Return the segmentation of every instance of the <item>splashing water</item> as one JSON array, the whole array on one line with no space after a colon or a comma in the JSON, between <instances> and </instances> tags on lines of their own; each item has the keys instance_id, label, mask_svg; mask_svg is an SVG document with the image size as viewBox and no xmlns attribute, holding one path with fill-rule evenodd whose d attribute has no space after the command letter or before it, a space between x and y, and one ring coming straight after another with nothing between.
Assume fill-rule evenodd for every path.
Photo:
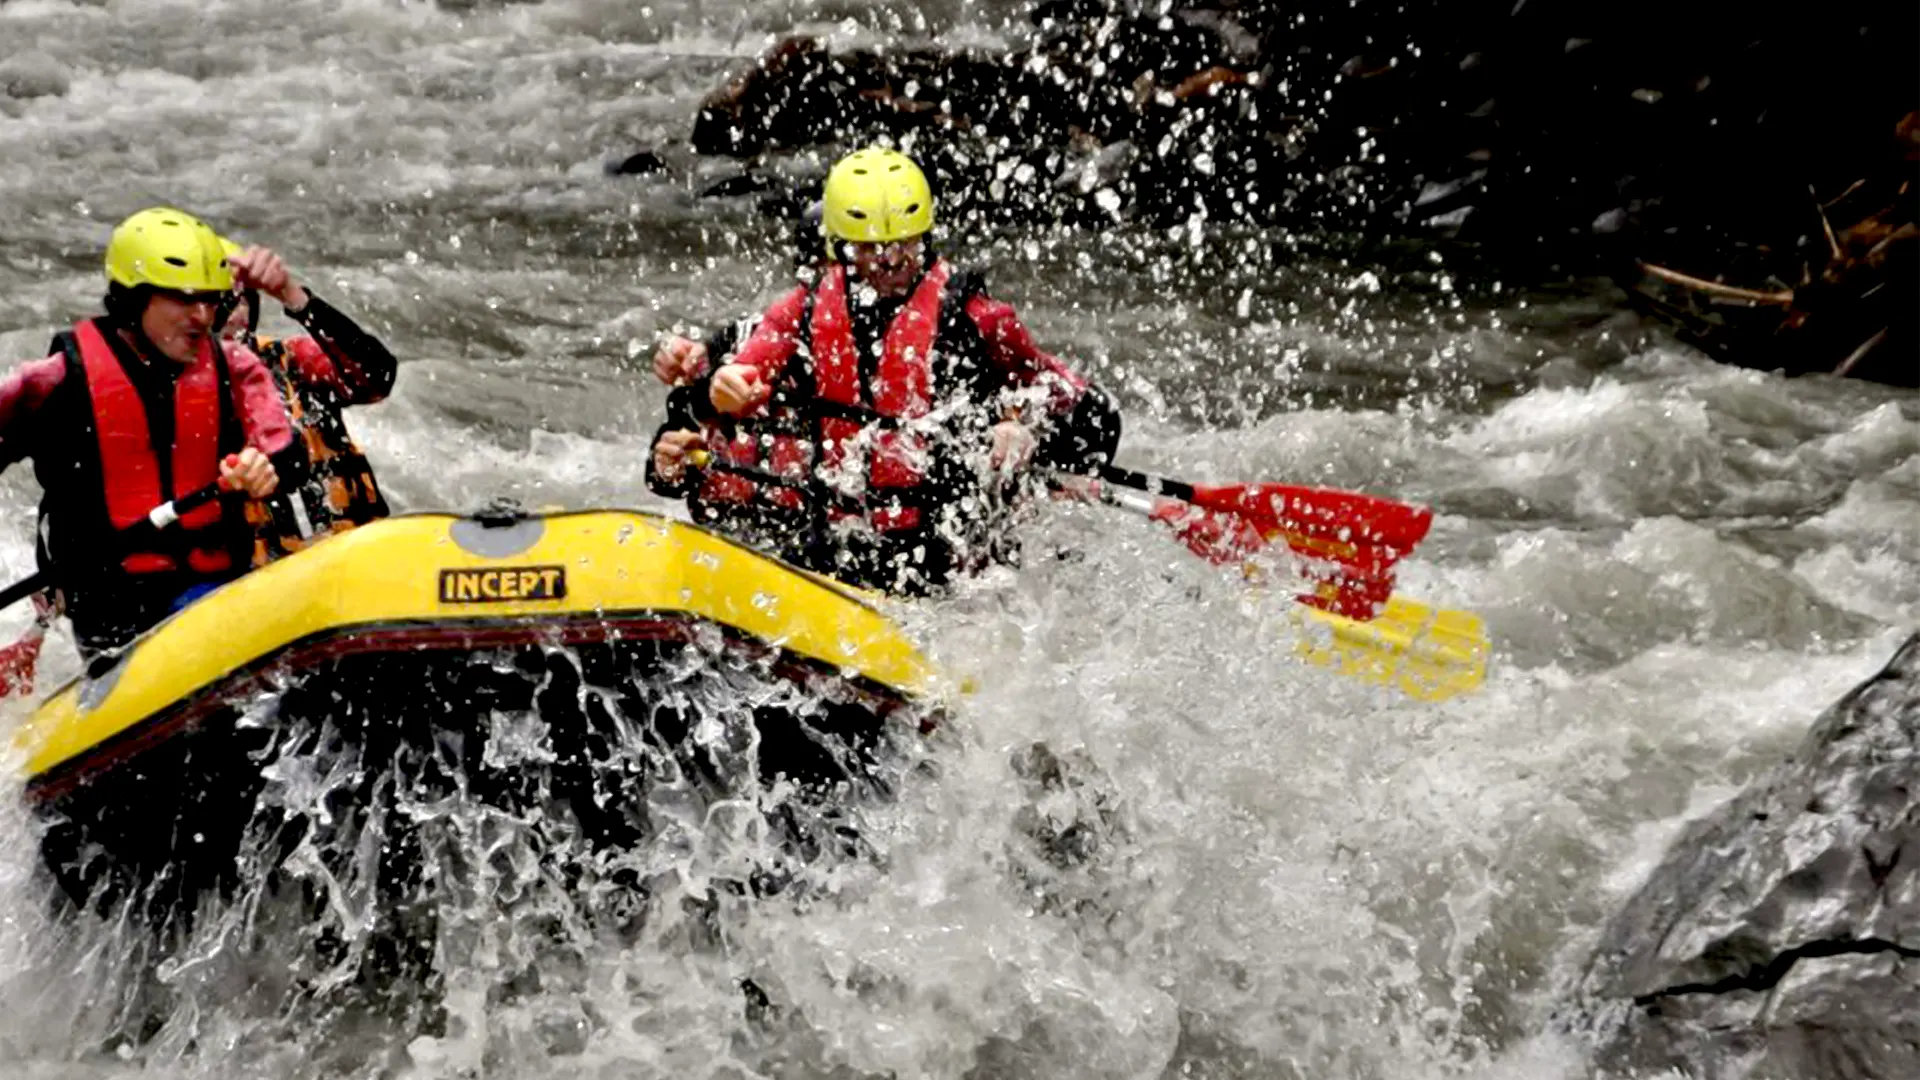
<instances>
[{"instance_id":1,"label":"splashing water","mask_svg":"<svg viewBox=\"0 0 1920 1080\"><path fill-rule=\"evenodd\" d=\"M283 686L248 714L268 734L261 822L307 821L309 832L252 848L235 889L159 949L133 913L74 912L40 866L37 824L15 796L0 857L0 1072L35 1080L219 1077L1574 1077L1585 1049L1553 1031L1556 997L1586 942L1679 826L1783 754L1818 710L1876 667L1920 616L1920 400L1886 388L1731 371L1639 334L1597 284L1521 290L1399 254L1212 223L1203 230L997 231L941 239L1058 350L1123 399L1125 463L1196 480L1283 480L1371 490L1434 505L1436 528L1400 578L1407 595L1485 615L1499 651L1480 693L1421 705L1294 663L1288 605L1194 559L1167 537L1093 507L1046 507L1023 532L1024 561L899 614L942 666L980 686L882 797L819 805L761 780L744 706L808 706L800 692L697 656L673 671L693 746L733 767L696 792L658 759L608 762L647 772L652 841L619 855L596 850L532 792L555 768L539 714L522 708L448 713L484 738L483 771L529 784L498 806L428 776L426 763L329 760L282 722ZM0 6L0 54L38 46L71 67L68 95L5 103L0 176L12 216L0 340L23 360L98 296L98 252L113 219L150 202L175 201L283 252L314 289L376 330L406 361L394 399L349 419L402 508L470 508L496 493L538 504L660 506L643 491L644 458L663 398L644 361L659 330L717 324L763 303L785 274L779 229L742 202L691 199L714 162L647 179L602 176L605 156L681 140L698 96L790 24L916 29L882 9L556 2L454 11L420 4L32 3ZM0 480L0 565L31 570L33 482L17 467ZM382 841L404 836L421 870L412 892L379 880ZM931 17L991 37L990 13L964 5ZM74 668L63 640L49 644L43 686ZM794 844L846 828L858 844Z\"/></svg>"}]
</instances>

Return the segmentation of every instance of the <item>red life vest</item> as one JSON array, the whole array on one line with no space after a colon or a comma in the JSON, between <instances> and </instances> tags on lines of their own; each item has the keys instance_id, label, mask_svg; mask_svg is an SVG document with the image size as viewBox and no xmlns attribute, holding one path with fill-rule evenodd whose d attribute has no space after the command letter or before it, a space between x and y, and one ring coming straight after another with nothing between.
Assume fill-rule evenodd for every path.
<instances>
[{"instance_id":1,"label":"red life vest","mask_svg":"<svg viewBox=\"0 0 1920 1080\"><path fill-rule=\"evenodd\" d=\"M146 405L115 353L92 321L82 321L73 328L90 395L108 520L120 531L142 520L158 505L214 483L219 477L221 418L230 403L221 401L222 382L210 345L203 345L200 354L174 381L174 442L170 457L171 491L162 491L160 464L152 440ZM231 569L234 557L225 543L222 506L215 501L183 515L175 527L188 538L186 557L189 569L205 575ZM129 574L163 573L181 569L172 548L125 553L119 564Z\"/></svg>"},{"instance_id":2,"label":"red life vest","mask_svg":"<svg viewBox=\"0 0 1920 1080\"><path fill-rule=\"evenodd\" d=\"M830 267L814 290L807 329L816 395L824 401L865 409L885 419L910 420L925 417L933 407L933 353L945 290L953 271L945 260L936 260L890 323L871 377L864 380L848 304L845 267ZM926 483L930 445L925 435L825 414L817 421L822 451L818 465L825 470L859 469L864 473L868 498L877 501L912 491ZM737 433L730 439L716 439L710 430L709 441L718 457L802 479L812 459L811 446L790 436ZM756 496L756 484L741 478L709 470L700 495L708 501L744 501ZM867 517L880 532L912 528L921 523L919 506L876 506ZM783 505L799 506L799 491L757 492Z\"/></svg>"},{"instance_id":3,"label":"red life vest","mask_svg":"<svg viewBox=\"0 0 1920 1080\"><path fill-rule=\"evenodd\" d=\"M710 423L703 425L707 446L716 458L737 465L749 466L790 478L798 485L806 483L812 462L811 442L794 434L757 434L748 428L759 425L733 425L728 429ZM757 500L790 510L799 510L805 506L805 498L800 488L759 484L742 476L709 469L702 479L699 496L703 502L722 504L746 504ZM783 415L776 422L787 420Z\"/></svg>"},{"instance_id":4,"label":"red life vest","mask_svg":"<svg viewBox=\"0 0 1920 1080\"><path fill-rule=\"evenodd\" d=\"M926 416L932 409L933 350L940 323L941 304L952 267L944 260L936 260L890 323L871 380L862 387L860 360L847 301L845 268L837 265L825 274L816 291L809 331L817 392L826 401L868 408L883 417L908 421ZM822 420L822 468L865 467L868 497L917 488L926 482L930 441L923 435L828 416ZM876 508L869 516L882 531L914 527L920 523L919 507Z\"/></svg>"},{"instance_id":5,"label":"red life vest","mask_svg":"<svg viewBox=\"0 0 1920 1080\"><path fill-rule=\"evenodd\" d=\"M764 414L751 420L701 424L707 447L716 458L732 464L747 466L791 478L797 486L761 485L740 476L716 470L705 471L697 495L699 501L717 508L758 503L790 511L804 510L807 501L798 486L807 482L813 460L811 430L807 419L777 399L769 403ZM781 301L792 302L797 294L804 294L806 286L798 286Z\"/></svg>"}]
</instances>

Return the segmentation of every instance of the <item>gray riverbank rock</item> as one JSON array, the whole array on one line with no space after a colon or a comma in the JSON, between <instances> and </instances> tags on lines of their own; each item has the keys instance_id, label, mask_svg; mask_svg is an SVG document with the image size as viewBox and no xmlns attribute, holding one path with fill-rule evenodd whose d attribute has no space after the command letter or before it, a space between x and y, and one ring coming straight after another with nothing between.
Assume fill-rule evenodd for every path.
<instances>
[{"instance_id":1,"label":"gray riverbank rock","mask_svg":"<svg viewBox=\"0 0 1920 1080\"><path fill-rule=\"evenodd\" d=\"M1640 891L1607 928L1580 988L1587 1020L1597 1036L1596 1076L1653 1076L1672 1069L1703 1080L1851 1080L1920 1077L1920 634L1915 634L1880 672L1826 711L1793 756L1683 835Z\"/></svg>"}]
</instances>

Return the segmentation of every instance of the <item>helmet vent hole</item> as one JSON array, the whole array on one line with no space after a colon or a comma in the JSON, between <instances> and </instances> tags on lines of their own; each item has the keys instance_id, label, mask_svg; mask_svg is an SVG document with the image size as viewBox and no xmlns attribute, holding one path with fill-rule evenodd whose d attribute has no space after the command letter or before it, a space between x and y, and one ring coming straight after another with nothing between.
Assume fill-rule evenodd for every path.
<instances>
[{"instance_id":1,"label":"helmet vent hole","mask_svg":"<svg viewBox=\"0 0 1920 1080\"><path fill-rule=\"evenodd\" d=\"M863 211L853 208L849 208L847 212L849 216L858 220L866 220L867 216Z\"/></svg>"},{"instance_id":2,"label":"helmet vent hole","mask_svg":"<svg viewBox=\"0 0 1920 1080\"><path fill-rule=\"evenodd\" d=\"M163 261L173 266L185 268L189 265L186 261L176 256L165 256Z\"/></svg>"},{"instance_id":3,"label":"helmet vent hole","mask_svg":"<svg viewBox=\"0 0 1920 1080\"><path fill-rule=\"evenodd\" d=\"M904 213L909 214L917 213L920 208L920 204L916 202L905 208Z\"/></svg>"},{"instance_id":4,"label":"helmet vent hole","mask_svg":"<svg viewBox=\"0 0 1920 1080\"><path fill-rule=\"evenodd\" d=\"M867 175L868 171L865 167L857 167L852 170L856 175Z\"/></svg>"}]
</instances>

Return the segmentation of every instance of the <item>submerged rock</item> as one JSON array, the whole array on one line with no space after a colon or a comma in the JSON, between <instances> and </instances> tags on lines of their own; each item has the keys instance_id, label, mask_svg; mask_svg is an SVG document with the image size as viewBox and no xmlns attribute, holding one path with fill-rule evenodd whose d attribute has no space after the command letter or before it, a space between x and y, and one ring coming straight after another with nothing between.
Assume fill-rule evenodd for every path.
<instances>
[{"instance_id":1,"label":"submerged rock","mask_svg":"<svg viewBox=\"0 0 1920 1080\"><path fill-rule=\"evenodd\" d=\"M664 171L667 167L661 156L655 150L643 148L618 158L607 161L604 167L608 175L648 175Z\"/></svg>"},{"instance_id":2,"label":"submerged rock","mask_svg":"<svg viewBox=\"0 0 1920 1080\"><path fill-rule=\"evenodd\" d=\"M1675 1069L1700 1080L1815 1078L1838 1080L1920 1076L1920 1012L1912 1008L1920 988L1920 634L1915 634L1882 670L1825 712L1794 756L1681 836L1648 881L1606 930L1581 986L1585 1019L1598 1035L1597 1073L1603 1077L1648 1076Z\"/></svg>"},{"instance_id":3,"label":"submerged rock","mask_svg":"<svg viewBox=\"0 0 1920 1080\"><path fill-rule=\"evenodd\" d=\"M70 87L70 77L65 65L47 53L37 50L25 50L0 61L0 95L17 99L25 99L65 95Z\"/></svg>"}]
</instances>

